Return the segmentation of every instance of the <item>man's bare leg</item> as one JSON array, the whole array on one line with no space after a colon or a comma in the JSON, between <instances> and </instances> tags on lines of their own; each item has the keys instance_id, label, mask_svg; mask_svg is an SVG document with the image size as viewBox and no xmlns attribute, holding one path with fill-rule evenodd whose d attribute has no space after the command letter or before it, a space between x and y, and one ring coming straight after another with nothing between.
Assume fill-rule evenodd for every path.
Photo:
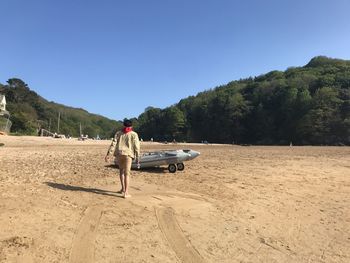
<instances>
[{"instance_id":1,"label":"man's bare leg","mask_svg":"<svg viewBox=\"0 0 350 263\"><path fill-rule=\"evenodd\" d=\"M124 181L125 189L124 187L125 191L124 194L124 198L131 197L131 196L128 191L130 178L130 175L125 175L124 177Z\"/></svg>"},{"instance_id":2,"label":"man's bare leg","mask_svg":"<svg viewBox=\"0 0 350 263\"><path fill-rule=\"evenodd\" d=\"M124 173L124 185L125 187L124 198L131 197L131 195L129 193L130 174L131 169L132 159L128 157L126 160L126 165Z\"/></svg>"},{"instance_id":3,"label":"man's bare leg","mask_svg":"<svg viewBox=\"0 0 350 263\"><path fill-rule=\"evenodd\" d=\"M125 184L124 180L125 182L124 177L125 179L124 171L122 168L120 171L120 176L121 190L117 192L120 193L121 193L121 194L125 192Z\"/></svg>"}]
</instances>

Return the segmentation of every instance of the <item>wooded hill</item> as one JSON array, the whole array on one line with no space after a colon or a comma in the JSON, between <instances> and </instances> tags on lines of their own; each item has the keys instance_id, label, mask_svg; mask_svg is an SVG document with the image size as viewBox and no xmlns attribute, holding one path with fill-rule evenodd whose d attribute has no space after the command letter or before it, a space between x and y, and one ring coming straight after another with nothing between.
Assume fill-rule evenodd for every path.
<instances>
[{"instance_id":1,"label":"wooded hill","mask_svg":"<svg viewBox=\"0 0 350 263\"><path fill-rule=\"evenodd\" d=\"M0 93L5 94L7 102L7 109L11 115L12 126L11 131L14 134L18 134L37 135L39 129L41 128L62 134L78 137L80 132L80 125L81 125L83 135L88 134L90 138L98 135L102 138L110 138L116 129L122 127L121 123L96 114L92 114L82 109L74 108L48 101L40 96L29 88L26 83L19 79L13 78L7 81L7 85L0 84ZM58 119L61 120L58 126Z\"/></svg>"},{"instance_id":2,"label":"wooded hill","mask_svg":"<svg viewBox=\"0 0 350 263\"><path fill-rule=\"evenodd\" d=\"M259 144L272 145L270 144L287 145L291 142L296 145L350 145L350 61L320 57L316 57L303 67L292 67L284 71L272 71L263 75L231 82L226 85L217 87L182 100L174 106L163 109L149 107L138 118L139 125L138 130L144 139L167 140L188 141L197 142L206 141L214 143Z\"/></svg>"},{"instance_id":3,"label":"wooded hill","mask_svg":"<svg viewBox=\"0 0 350 263\"><path fill-rule=\"evenodd\" d=\"M302 67L292 67L284 71L272 71L263 75L235 81L181 100L180 102L164 109L149 107L137 118L133 119L135 129L144 140L148 140L152 138L157 141L175 141L222 143L275 145L287 145L291 142L295 145L350 145L350 61L320 57L315 57L306 65ZM13 123L12 132L23 134L36 134L38 126L57 133L58 112L60 115L60 133L78 136L80 122L83 128L83 133L93 137L98 134L104 138L112 136L114 131L121 127L121 123L95 114L91 114L84 110L69 107L45 100L33 91L20 79L10 79L6 85L0 85L0 93L6 94L7 108L11 114L11 119Z\"/></svg>"}]
</instances>

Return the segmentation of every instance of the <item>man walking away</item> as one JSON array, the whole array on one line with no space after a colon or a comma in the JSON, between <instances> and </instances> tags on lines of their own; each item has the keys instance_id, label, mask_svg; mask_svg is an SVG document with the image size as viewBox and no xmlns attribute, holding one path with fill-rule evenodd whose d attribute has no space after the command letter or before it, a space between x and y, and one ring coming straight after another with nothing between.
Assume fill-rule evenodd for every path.
<instances>
[{"instance_id":1,"label":"man walking away","mask_svg":"<svg viewBox=\"0 0 350 263\"><path fill-rule=\"evenodd\" d=\"M114 155L115 160L119 167L121 187L119 193L123 194L124 198L131 197L128 190L130 181L130 173L132 160L136 158L136 162L139 163L140 148L140 144L138 134L133 131L132 125L132 121L125 118L123 123L124 127L121 131L117 131L113 139L111 144L105 157L105 161L108 162L111 155Z\"/></svg>"}]
</instances>

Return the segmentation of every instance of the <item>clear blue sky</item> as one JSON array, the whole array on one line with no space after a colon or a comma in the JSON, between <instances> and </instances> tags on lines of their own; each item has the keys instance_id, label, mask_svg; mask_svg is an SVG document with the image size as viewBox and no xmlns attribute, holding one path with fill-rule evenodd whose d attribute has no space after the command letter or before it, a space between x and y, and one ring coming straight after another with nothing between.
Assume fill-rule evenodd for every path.
<instances>
[{"instance_id":1,"label":"clear blue sky","mask_svg":"<svg viewBox=\"0 0 350 263\"><path fill-rule=\"evenodd\" d=\"M0 0L1 21L0 26L0 83L4 84L11 77L21 78L35 91L46 99L74 107L78 107L119 121L125 117L137 117L148 106L164 108L177 102L181 99L240 78L259 75L275 69L284 70L291 66L304 66L313 56L322 55L350 60L350 1L344 0L122 0Z\"/></svg>"}]
</instances>

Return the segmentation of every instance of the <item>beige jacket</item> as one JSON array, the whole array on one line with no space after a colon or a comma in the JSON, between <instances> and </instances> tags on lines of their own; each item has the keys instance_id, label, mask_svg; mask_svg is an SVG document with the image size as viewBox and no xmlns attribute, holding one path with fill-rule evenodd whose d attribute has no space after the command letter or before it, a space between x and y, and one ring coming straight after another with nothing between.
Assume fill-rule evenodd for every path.
<instances>
[{"instance_id":1,"label":"beige jacket","mask_svg":"<svg viewBox=\"0 0 350 263\"><path fill-rule=\"evenodd\" d=\"M116 158L119 155L124 155L129 156L134 159L134 158L138 159L140 155L140 144L139 140L138 135L136 132L132 131L125 134L121 131L118 131L115 135L110 146L108 150L107 155L108 156L113 154Z\"/></svg>"}]
</instances>

